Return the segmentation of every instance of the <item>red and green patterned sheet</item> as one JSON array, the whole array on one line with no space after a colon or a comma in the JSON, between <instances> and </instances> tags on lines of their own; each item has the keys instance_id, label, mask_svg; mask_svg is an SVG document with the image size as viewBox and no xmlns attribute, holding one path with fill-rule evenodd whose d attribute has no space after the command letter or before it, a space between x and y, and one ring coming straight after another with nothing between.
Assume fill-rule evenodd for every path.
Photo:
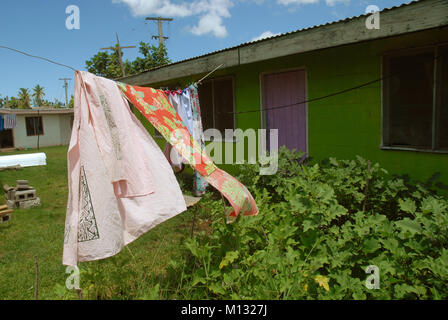
<instances>
[{"instance_id":1,"label":"red and green patterned sheet","mask_svg":"<svg viewBox=\"0 0 448 320\"><path fill-rule=\"evenodd\" d=\"M240 214L247 215L258 215L258 209L255 201L247 188L236 179L224 171L218 168L208 156L200 144L194 140L183 123L180 117L168 100L164 92L153 88L133 86L118 82L117 83L119 87L127 98L177 151L189 162L191 166L225 197L229 202L233 209L229 214L230 217L236 217Z\"/></svg>"}]
</instances>

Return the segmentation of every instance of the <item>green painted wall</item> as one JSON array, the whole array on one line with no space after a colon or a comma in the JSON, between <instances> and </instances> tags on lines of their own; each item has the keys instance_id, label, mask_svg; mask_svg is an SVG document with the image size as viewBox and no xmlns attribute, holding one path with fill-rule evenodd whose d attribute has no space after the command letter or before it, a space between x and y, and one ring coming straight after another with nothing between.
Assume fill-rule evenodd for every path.
<instances>
[{"instance_id":1,"label":"green painted wall","mask_svg":"<svg viewBox=\"0 0 448 320\"><path fill-rule=\"evenodd\" d=\"M441 181L448 186L448 154L425 153L421 152L381 150L381 81L372 85L322 100L308 103L308 124L309 154L315 159L320 160L331 156L343 159L353 159L357 155L379 163L392 173L409 174L413 179L426 180L436 172L442 172ZM313 99L381 78L382 56L385 52L440 43L448 41L448 28L444 28L396 37L305 53L217 71L213 76L235 75L235 100L237 112L258 109L260 108L260 79L262 73L276 72L297 68L307 68L307 89L308 99ZM236 115L236 127L243 129L261 127L260 112ZM185 86L203 76L199 75L193 77L179 78L166 83L148 84L154 87L176 85Z\"/></svg>"}]
</instances>

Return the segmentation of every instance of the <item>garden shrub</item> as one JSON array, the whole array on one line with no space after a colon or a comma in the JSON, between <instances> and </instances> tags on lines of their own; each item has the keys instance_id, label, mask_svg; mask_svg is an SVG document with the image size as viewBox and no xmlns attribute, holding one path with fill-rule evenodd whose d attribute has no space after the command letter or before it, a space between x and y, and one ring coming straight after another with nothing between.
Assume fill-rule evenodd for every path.
<instances>
[{"instance_id":1,"label":"garden shrub","mask_svg":"<svg viewBox=\"0 0 448 320\"><path fill-rule=\"evenodd\" d=\"M238 178L247 186L256 199L260 214L255 217L240 217L232 224L226 224L222 202L209 196L201 201L207 210L205 216L212 221L210 232L202 231L184 242L184 254L181 260L172 261L160 288L165 298L188 299L448 299L448 201L422 184L406 182L402 179L392 177L379 165L358 157L354 160L339 160L332 158L320 163L304 162L303 154L282 148L279 157L279 168L276 175L260 177L258 165L244 165ZM380 289L366 288L366 266L377 265L380 273Z\"/></svg>"}]
</instances>

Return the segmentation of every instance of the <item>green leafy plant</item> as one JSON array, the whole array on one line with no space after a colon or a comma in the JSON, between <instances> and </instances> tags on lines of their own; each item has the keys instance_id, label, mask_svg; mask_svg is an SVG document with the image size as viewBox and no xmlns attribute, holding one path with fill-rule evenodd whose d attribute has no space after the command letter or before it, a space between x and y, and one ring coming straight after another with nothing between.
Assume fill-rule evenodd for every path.
<instances>
[{"instance_id":1,"label":"green leafy plant","mask_svg":"<svg viewBox=\"0 0 448 320\"><path fill-rule=\"evenodd\" d=\"M203 205L208 208L208 220L212 221L209 232L200 232L192 239L185 241L183 260L172 262L161 286L167 293L166 298L204 299L208 298L225 299L448 299L448 201L423 185L392 177L380 166L359 157L355 160L338 160L332 158L320 163L304 163L303 154L282 149L279 158L279 172L273 176L258 176L258 166L243 166L239 179L248 186L256 199L260 212L257 217L242 217L232 224L226 224L221 201L208 197ZM377 265L380 273L380 289L368 289L365 284L368 274L364 271L368 265Z\"/></svg>"}]
</instances>

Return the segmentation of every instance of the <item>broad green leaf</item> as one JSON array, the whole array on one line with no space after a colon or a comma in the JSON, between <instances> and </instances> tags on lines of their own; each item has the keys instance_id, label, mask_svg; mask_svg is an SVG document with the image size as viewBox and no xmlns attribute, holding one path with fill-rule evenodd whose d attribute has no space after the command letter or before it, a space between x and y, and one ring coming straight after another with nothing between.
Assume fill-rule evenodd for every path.
<instances>
[{"instance_id":1,"label":"broad green leaf","mask_svg":"<svg viewBox=\"0 0 448 320\"><path fill-rule=\"evenodd\" d=\"M239 255L238 251L228 251L225 256L222 260L219 266L219 269L221 269L226 266L233 262L237 259Z\"/></svg>"},{"instance_id":2,"label":"broad green leaf","mask_svg":"<svg viewBox=\"0 0 448 320\"><path fill-rule=\"evenodd\" d=\"M414 214L416 210L416 206L414 201L408 198L407 198L404 200L400 199L398 200L401 211L402 210L405 212Z\"/></svg>"},{"instance_id":3,"label":"broad green leaf","mask_svg":"<svg viewBox=\"0 0 448 320\"><path fill-rule=\"evenodd\" d=\"M374 239L369 239L365 241L364 240L364 244L363 248L364 252L368 253L372 253L381 248L381 246L378 240Z\"/></svg>"},{"instance_id":4,"label":"broad green leaf","mask_svg":"<svg viewBox=\"0 0 448 320\"><path fill-rule=\"evenodd\" d=\"M208 286L208 287L210 290L216 294L225 294L225 291L221 285L214 283L213 283Z\"/></svg>"},{"instance_id":5,"label":"broad green leaf","mask_svg":"<svg viewBox=\"0 0 448 320\"><path fill-rule=\"evenodd\" d=\"M420 233L422 232L422 228L420 224L417 222L408 218L403 218L405 219L396 222L395 224L403 231L408 231L412 234Z\"/></svg>"}]
</instances>

